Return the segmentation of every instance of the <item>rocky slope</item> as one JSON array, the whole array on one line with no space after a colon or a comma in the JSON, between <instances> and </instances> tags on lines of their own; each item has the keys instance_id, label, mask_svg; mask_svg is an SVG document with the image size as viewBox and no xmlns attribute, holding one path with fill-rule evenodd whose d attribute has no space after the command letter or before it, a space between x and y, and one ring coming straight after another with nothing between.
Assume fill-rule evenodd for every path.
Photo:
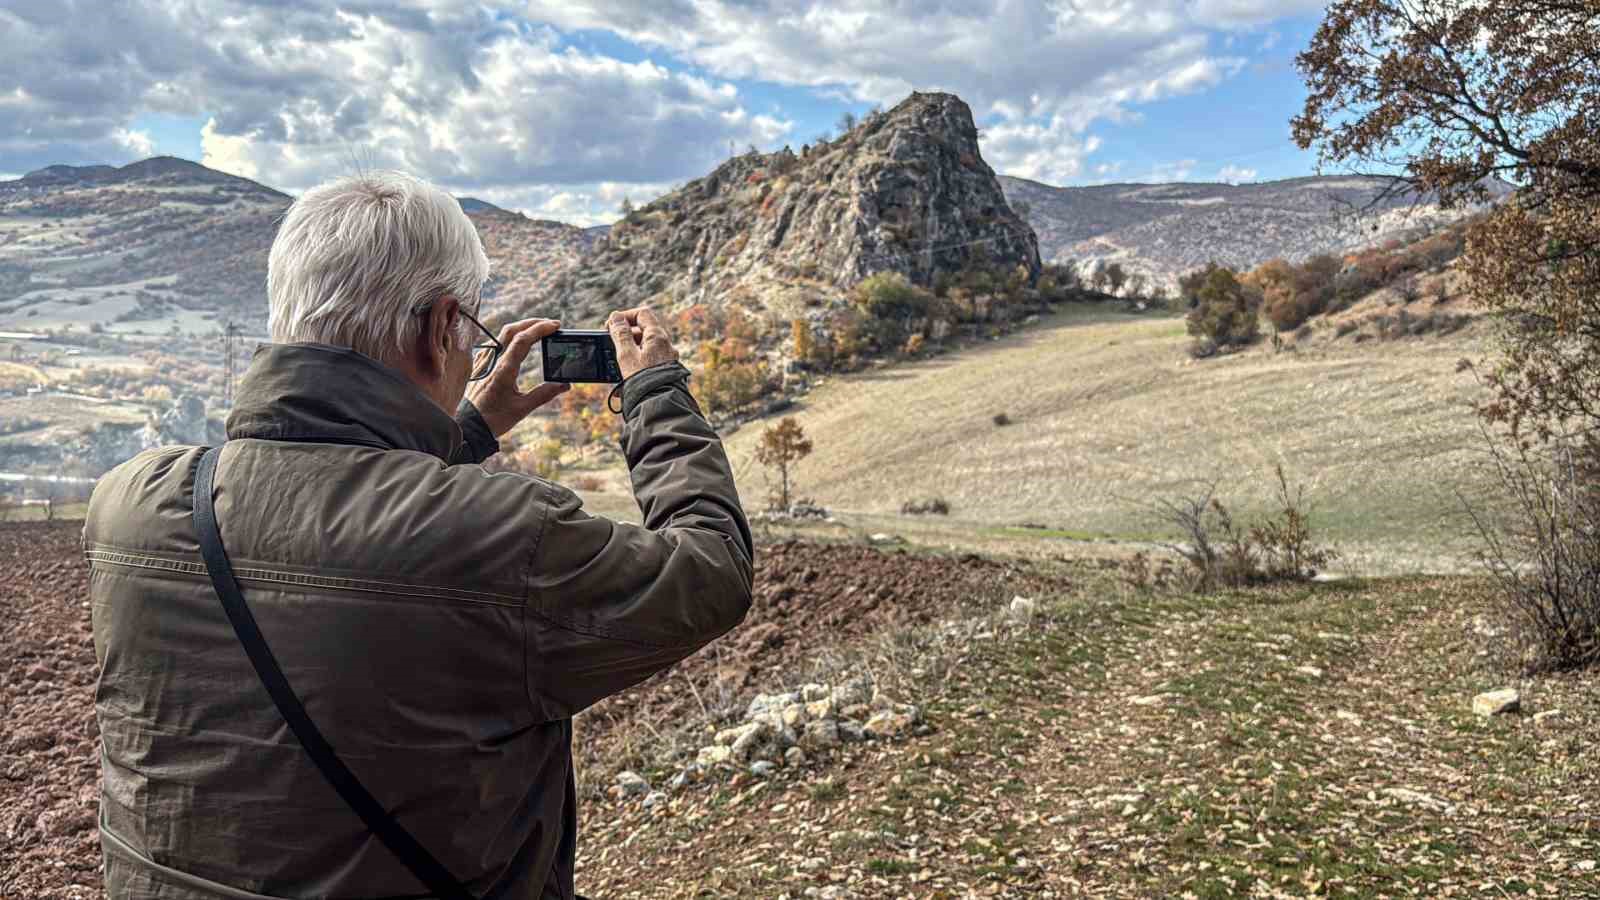
<instances>
[{"instance_id":1,"label":"rocky slope","mask_svg":"<svg viewBox=\"0 0 1600 900\"><path fill-rule=\"evenodd\" d=\"M1161 283L1174 284L1177 276L1213 261L1244 270L1278 256L1297 262L1320 253L1335 253L1396 238L1405 239L1455 220L1467 212L1447 212L1404 196L1379 200L1386 181L1367 177L1308 177L1256 184L1123 184L1085 187L1055 187L1024 179L1002 176L1000 182L1012 206L1022 208L1039 237L1041 255L1048 261L1073 261L1087 271L1102 263L1118 262Z\"/></svg>"},{"instance_id":2,"label":"rocky slope","mask_svg":"<svg viewBox=\"0 0 1600 900\"><path fill-rule=\"evenodd\" d=\"M559 315L569 321L593 320L607 309L650 301L667 307L702 302L789 315L834 298L871 273L893 269L926 286L938 272L962 270L981 254L1006 267L1021 265L1036 274L1040 264L1034 231L1009 206L992 169L982 160L970 108L953 94L916 94L831 142L768 154L752 153L730 159L713 172L638 209L613 226L588 258L555 286L548 301L531 305L527 311Z\"/></svg>"}]
</instances>

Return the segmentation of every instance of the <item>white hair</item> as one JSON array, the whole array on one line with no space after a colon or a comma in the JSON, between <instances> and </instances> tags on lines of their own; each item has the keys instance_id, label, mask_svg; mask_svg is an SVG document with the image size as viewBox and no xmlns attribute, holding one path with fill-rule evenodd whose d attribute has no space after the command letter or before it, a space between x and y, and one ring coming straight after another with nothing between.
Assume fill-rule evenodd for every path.
<instances>
[{"instance_id":1,"label":"white hair","mask_svg":"<svg viewBox=\"0 0 1600 900\"><path fill-rule=\"evenodd\" d=\"M348 347L389 364L404 356L418 338L424 317L413 312L418 305L450 294L470 312L476 312L490 265L474 225L451 196L423 180L399 172L379 171L339 179L307 191L288 208L272 245L268 263L269 326L274 342L314 342ZM457 334L462 350L471 345L474 329L463 317Z\"/></svg>"}]
</instances>

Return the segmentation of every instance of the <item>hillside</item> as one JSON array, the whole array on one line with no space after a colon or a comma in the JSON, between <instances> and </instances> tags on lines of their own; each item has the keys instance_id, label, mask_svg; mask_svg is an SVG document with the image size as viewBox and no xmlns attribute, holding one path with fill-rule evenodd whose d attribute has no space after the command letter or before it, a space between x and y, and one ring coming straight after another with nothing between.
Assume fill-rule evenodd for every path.
<instances>
[{"instance_id":1,"label":"hillside","mask_svg":"<svg viewBox=\"0 0 1600 900\"><path fill-rule=\"evenodd\" d=\"M1027 209L1026 217L1038 235L1041 257L1047 261L1072 261L1087 270L1102 262L1117 262L1160 283L1174 284L1177 276L1214 261L1242 271L1279 256L1294 263L1320 253L1342 254L1349 249L1410 237L1460 218L1471 211L1441 211L1432 203L1416 203L1410 195L1380 199L1386 183L1384 179L1353 176L1308 177L1254 184L1123 184L1083 187L1056 187L1003 175L999 180L1012 207ZM1495 192L1502 195L1509 188L1501 184Z\"/></svg>"},{"instance_id":2,"label":"hillside","mask_svg":"<svg viewBox=\"0 0 1600 900\"><path fill-rule=\"evenodd\" d=\"M1444 337L1360 341L1375 325L1341 338L1326 324L1305 347L1275 354L1265 343L1235 356L1197 362L1189 360L1183 322L1080 306L1055 313L1027 331L942 356L854 376L831 377L783 414L797 417L816 447L792 472L798 492L834 512L841 522L816 533L889 532L935 546L1047 546L1068 552L1084 538L1142 543L1165 535L1148 513L1150 500L1192 492L1197 481L1221 478L1219 495L1249 512L1269 502L1271 467L1281 460L1292 480L1307 484L1318 528L1345 552L1340 570L1374 573L1460 570L1468 565L1457 488L1472 496L1485 484L1476 420L1467 409L1479 390L1471 374L1456 371L1458 359L1482 355L1482 336L1472 327ZM740 428L726 439L746 504L757 507L768 494L767 475L752 458L763 420ZM902 503L936 496L950 503L949 516L900 516ZM1003 412L1012 424L996 426L992 418Z\"/></svg>"},{"instance_id":3,"label":"hillside","mask_svg":"<svg viewBox=\"0 0 1600 900\"><path fill-rule=\"evenodd\" d=\"M978 260L1037 273L1040 265L1034 232L1009 208L993 171L982 160L970 108L953 94L914 94L893 109L872 117L832 142L769 154L750 153L728 160L713 172L643 206L613 225L588 258L555 285L547 302L530 305L529 311L557 314L570 321L592 321L606 310L652 300L667 307L701 303L793 317L806 307L826 304L873 272L895 271L926 287L939 272L958 272Z\"/></svg>"},{"instance_id":4,"label":"hillside","mask_svg":"<svg viewBox=\"0 0 1600 900\"><path fill-rule=\"evenodd\" d=\"M95 322L104 326L158 320L186 332L206 329L206 312L264 321L263 288L267 253L277 220L290 198L268 187L175 158L157 157L118 168L54 166L0 184L0 327L38 330L74 324L85 330Z\"/></svg>"}]
</instances>

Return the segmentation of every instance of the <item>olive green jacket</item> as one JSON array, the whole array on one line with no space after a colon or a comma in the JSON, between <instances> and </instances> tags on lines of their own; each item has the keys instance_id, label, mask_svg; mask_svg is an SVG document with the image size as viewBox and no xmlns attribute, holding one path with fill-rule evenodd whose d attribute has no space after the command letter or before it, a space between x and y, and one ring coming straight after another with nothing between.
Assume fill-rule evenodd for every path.
<instances>
[{"instance_id":1,"label":"olive green jacket","mask_svg":"<svg viewBox=\"0 0 1600 900\"><path fill-rule=\"evenodd\" d=\"M572 897L576 828L570 717L677 662L740 622L750 604L754 547L723 448L686 389L687 371L675 363L643 371L625 382L623 447L644 526L589 516L574 493L542 478L486 471L477 464L498 446L469 403L455 421L395 371L353 351L315 344L263 345L244 377L217 470L215 500L221 535L252 611L295 692L343 760L404 827L478 897ZM420 897L426 891L325 783L257 679L207 577L191 522L194 473L202 448L168 447L145 452L106 474L93 493L84 530L99 678L96 708L103 742L101 828L111 900Z\"/></svg>"}]
</instances>

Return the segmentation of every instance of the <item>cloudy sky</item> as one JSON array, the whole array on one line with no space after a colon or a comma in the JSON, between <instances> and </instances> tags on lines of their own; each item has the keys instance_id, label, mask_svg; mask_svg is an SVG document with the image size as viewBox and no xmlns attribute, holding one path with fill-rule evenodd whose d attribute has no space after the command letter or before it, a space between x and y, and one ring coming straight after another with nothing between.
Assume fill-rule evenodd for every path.
<instances>
[{"instance_id":1,"label":"cloudy sky","mask_svg":"<svg viewBox=\"0 0 1600 900\"><path fill-rule=\"evenodd\" d=\"M561 0L275 0L5 0L0 5L0 178L52 164L123 163L155 154L182 156L292 192L363 166L396 167L531 215L588 224L612 220L624 195L639 202L707 171L733 149L795 147L834 127L842 113L893 105L912 90L952 90L970 103L983 134L983 155L998 171L1055 184L1168 180L1254 180L1308 174L1313 160L1288 143L1288 122L1304 95L1290 61L1315 27L1322 4L1303 0Z\"/></svg>"}]
</instances>

